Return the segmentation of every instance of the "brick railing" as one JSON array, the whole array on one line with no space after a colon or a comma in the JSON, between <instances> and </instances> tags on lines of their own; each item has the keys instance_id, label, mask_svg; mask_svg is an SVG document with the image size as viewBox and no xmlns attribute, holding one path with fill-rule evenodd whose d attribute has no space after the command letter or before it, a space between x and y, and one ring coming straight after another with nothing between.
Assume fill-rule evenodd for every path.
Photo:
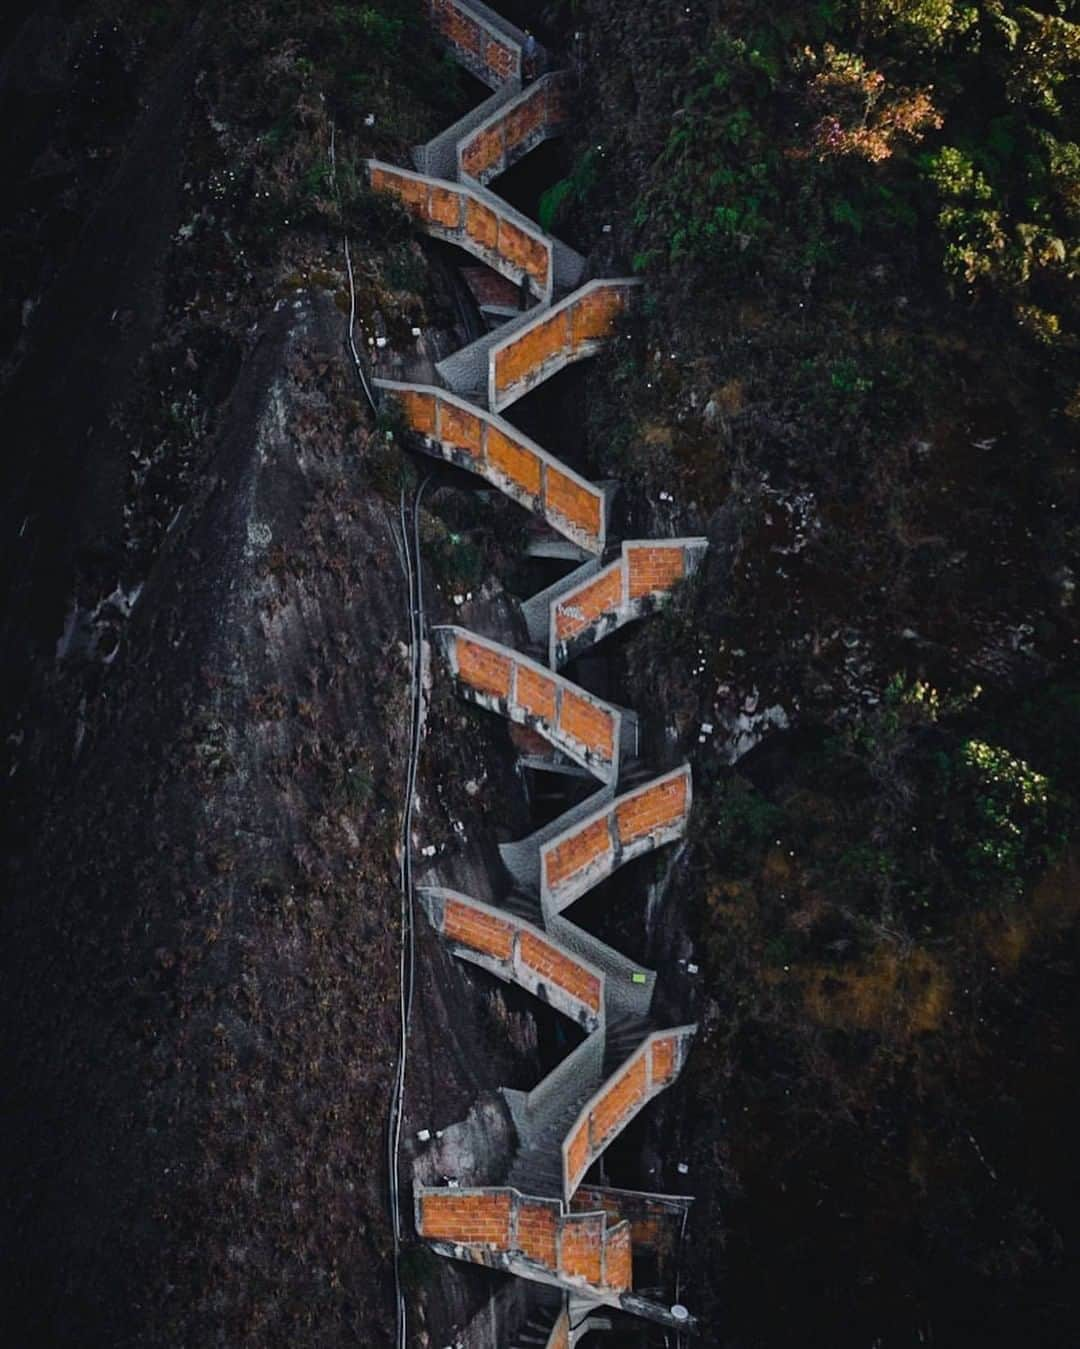
<instances>
[{"instance_id":1,"label":"brick railing","mask_svg":"<svg viewBox=\"0 0 1080 1349\"><path fill-rule=\"evenodd\" d=\"M458 178L463 181L472 180L484 185L500 175L542 141L563 131L568 120L569 76L567 72L556 72L545 76L499 108L477 127L459 141L457 148Z\"/></svg>"},{"instance_id":2,"label":"brick railing","mask_svg":"<svg viewBox=\"0 0 1080 1349\"><path fill-rule=\"evenodd\" d=\"M684 765L614 800L545 843L541 849L540 896L545 909L559 913L587 891L632 858L681 837L686 829L692 794L690 768Z\"/></svg>"},{"instance_id":3,"label":"brick railing","mask_svg":"<svg viewBox=\"0 0 1080 1349\"><path fill-rule=\"evenodd\" d=\"M550 602L548 630L549 664L556 669L619 628L651 612L669 599L675 586L696 571L708 547L706 538L623 541L621 556L571 590L564 591Z\"/></svg>"},{"instance_id":4,"label":"brick railing","mask_svg":"<svg viewBox=\"0 0 1080 1349\"><path fill-rule=\"evenodd\" d=\"M640 281L636 279L598 279L587 283L555 305L539 311L536 318L503 340L492 345L488 354L488 406L494 411L501 411L570 363L593 355L612 334L618 317L625 311Z\"/></svg>"},{"instance_id":5,"label":"brick railing","mask_svg":"<svg viewBox=\"0 0 1080 1349\"><path fill-rule=\"evenodd\" d=\"M509 1161L511 1183L489 1188L414 1188L417 1231L442 1254L483 1264L669 1325L681 1325L667 1308L632 1293L632 1225L605 1190L592 1208L576 1192L591 1164L651 1098L673 1081L683 1065L693 1026L645 1033L655 978L572 922L562 911L626 861L683 835L691 806L690 769L680 767L617 797L621 769L636 746L636 719L559 675L556 667L617 627L654 609L698 566L704 539L628 540L615 563L598 567L606 545L607 495L497 415L531 389L610 339L640 282L623 278L595 280L552 302L581 279L585 261L493 195L485 185L567 121L567 76L548 75L522 88L522 80L541 73L547 58L534 41L478 0L427 0L433 27L467 69L498 92L417 152L418 161L455 181L369 161L372 187L393 194L426 231L461 247L514 285L526 285L541 304L437 363L437 374L451 389L405 380L376 380L377 389L400 403L409 430L426 452L480 476L593 558L570 580L541 593L524 610L532 641L548 643L549 668L515 650L452 625L435 631L462 696L506 717L535 760L536 736L557 753L539 767L594 774L601 783L595 796L529 837L500 847L522 896L541 898L535 923L518 915L528 904L491 905L438 885L417 892L433 926L460 957L534 993L589 1032L530 1092L505 1092L521 1151ZM571 1328L565 1300L546 1349L566 1349L585 1330ZM637 1045L604 1081L606 1057L618 1045ZM653 1214L629 1204L646 1240ZM515 1186L524 1180L542 1193L530 1195Z\"/></svg>"},{"instance_id":6,"label":"brick railing","mask_svg":"<svg viewBox=\"0 0 1080 1349\"><path fill-rule=\"evenodd\" d=\"M439 387L376 379L376 387L400 401L408 426L418 436L427 451L485 478L516 502L544 519L551 527L589 553L597 553L603 550L606 533L606 502L604 492L580 476L504 420Z\"/></svg>"},{"instance_id":7,"label":"brick railing","mask_svg":"<svg viewBox=\"0 0 1080 1349\"><path fill-rule=\"evenodd\" d=\"M453 1254L517 1273L530 1268L562 1286L582 1290L611 1305L619 1306L619 1296L631 1288L630 1223L623 1221L610 1226L604 1210L593 1213L565 1212L560 1200L529 1197L509 1187L454 1189L416 1187L416 1216L418 1232L429 1242L450 1247Z\"/></svg>"},{"instance_id":8,"label":"brick railing","mask_svg":"<svg viewBox=\"0 0 1080 1349\"><path fill-rule=\"evenodd\" d=\"M569 1203L591 1164L647 1103L671 1083L683 1067L696 1026L688 1025L652 1033L641 1045L598 1090L584 1106L564 1139L562 1150L565 1201Z\"/></svg>"},{"instance_id":9,"label":"brick railing","mask_svg":"<svg viewBox=\"0 0 1080 1349\"><path fill-rule=\"evenodd\" d=\"M470 898L458 891L439 887L420 887L417 893L434 928L453 944L456 954L535 994L591 1032L602 1023L605 975L583 959L570 953L541 929L506 911Z\"/></svg>"},{"instance_id":10,"label":"brick railing","mask_svg":"<svg viewBox=\"0 0 1080 1349\"><path fill-rule=\"evenodd\" d=\"M434 28L462 65L483 82L493 89L510 79L522 77L523 55L526 45L526 34L486 6L471 0L428 0L429 14Z\"/></svg>"},{"instance_id":11,"label":"brick railing","mask_svg":"<svg viewBox=\"0 0 1080 1349\"><path fill-rule=\"evenodd\" d=\"M467 186L404 169L375 160L366 161L371 189L392 195L427 233L459 246L514 283L526 282L533 295L542 301L550 300L554 285L553 239L512 208Z\"/></svg>"},{"instance_id":12,"label":"brick railing","mask_svg":"<svg viewBox=\"0 0 1080 1349\"><path fill-rule=\"evenodd\" d=\"M613 782L618 773L623 715L619 710L515 650L451 625L433 630L464 697L540 734L553 746L606 782Z\"/></svg>"}]
</instances>

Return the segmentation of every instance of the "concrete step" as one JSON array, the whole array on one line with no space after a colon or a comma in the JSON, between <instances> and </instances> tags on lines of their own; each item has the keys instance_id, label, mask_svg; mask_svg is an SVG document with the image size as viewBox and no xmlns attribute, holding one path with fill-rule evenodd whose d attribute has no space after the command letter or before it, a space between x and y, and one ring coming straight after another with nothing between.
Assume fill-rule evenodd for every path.
<instances>
[{"instance_id":1,"label":"concrete step","mask_svg":"<svg viewBox=\"0 0 1080 1349\"><path fill-rule=\"evenodd\" d=\"M606 1081L633 1053L654 1028L648 1017L628 1015L613 1019L608 1025L605 1034L605 1049L603 1063L603 1076Z\"/></svg>"},{"instance_id":2,"label":"concrete step","mask_svg":"<svg viewBox=\"0 0 1080 1349\"><path fill-rule=\"evenodd\" d=\"M500 906L515 916L536 926L543 928L543 920L539 902L531 897L516 891L511 891L501 902Z\"/></svg>"}]
</instances>

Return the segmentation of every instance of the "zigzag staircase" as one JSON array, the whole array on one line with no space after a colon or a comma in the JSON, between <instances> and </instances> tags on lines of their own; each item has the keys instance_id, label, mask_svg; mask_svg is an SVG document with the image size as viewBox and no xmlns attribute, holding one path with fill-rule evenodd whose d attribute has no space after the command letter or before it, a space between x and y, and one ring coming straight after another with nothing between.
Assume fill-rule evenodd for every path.
<instances>
[{"instance_id":1,"label":"zigzag staircase","mask_svg":"<svg viewBox=\"0 0 1080 1349\"><path fill-rule=\"evenodd\" d=\"M684 836L691 806L691 776L685 764L642 783L636 715L593 695L557 671L618 627L656 610L698 565L707 547L705 539L627 540L607 562L608 495L498 415L560 369L597 351L632 300L637 281L622 278L581 281L585 261L488 190L486 184L567 122L568 76L542 72L547 56L519 30L476 0L428 0L434 28L468 70L495 90L489 99L414 154L417 172L369 160L372 187L394 194L423 229L466 250L536 303L436 366L442 385L376 380L377 388L398 401L413 437L427 453L475 473L530 511L570 545L581 566L521 606L534 654L526 654L454 625L437 629L434 637L461 696L509 720L516 729L522 762L535 769L595 779L596 791L534 834L500 849L514 888L496 905L435 885L416 891L432 925L460 957L533 994L582 1027L586 1038L530 1092L503 1090L516 1128L517 1148L501 1185L470 1189L416 1186L417 1232L441 1254L507 1271L536 1284L529 1317L506 1343L554 1349L611 1326L605 1306L683 1328L685 1316L632 1290L634 1245L655 1242L659 1225L685 1213L685 1199L582 1186L591 1165L649 1101L677 1078L696 1027L655 1025L650 1017L655 977L569 919L567 909L629 860Z\"/></svg>"}]
</instances>

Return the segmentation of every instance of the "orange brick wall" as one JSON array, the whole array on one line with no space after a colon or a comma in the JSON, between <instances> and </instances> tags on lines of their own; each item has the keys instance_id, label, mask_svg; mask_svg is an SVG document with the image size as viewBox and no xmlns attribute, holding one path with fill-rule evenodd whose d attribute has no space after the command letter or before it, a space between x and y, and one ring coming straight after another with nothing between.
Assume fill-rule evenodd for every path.
<instances>
[{"instance_id":1,"label":"orange brick wall","mask_svg":"<svg viewBox=\"0 0 1080 1349\"><path fill-rule=\"evenodd\" d=\"M526 931L521 934L519 950L522 961L530 968L550 982L554 983L595 1011L600 1009L600 982L598 978L555 947Z\"/></svg>"},{"instance_id":2,"label":"orange brick wall","mask_svg":"<svg viewBox=\"0 0 1080 1349\"><path fill-rule=\"evenodd\" d=\"M576 1132L571 1138L566 1151L566 1162L568 1173L568 1177L571 1183L581 1175L588 1163L590 1150L589 1143L589 1122L586 1118L579 1126Z\"/></svg>"},{"instance_id":3,"label":"orange brick wall","mask_svg":"<svg viewBox=\"0 0 1080 1349\"><path fill-rule=\"evenodd\" d=\"M509 659L464 638L458 636L455 645L459 676L465 682L477 689L507 699L510 693L511 663Z\"/></svg>"},{"instance_id":4,"label":"orange brick wall","mask_svg":"<svg viewBox=\"0 0 1080 1349\"><path fill-rule=\"evenodd\" d=\"M687 778L684 773L660 783L623 802L617 808L617 827L620 840L625 843L678 819L686 810Z\"/></svg>"},{"instance_id":5,"label":"orange brick wall","mask_svg":"<svg viewBox=\"0 0 1080 1349\"><path fill-rule=\"evenodd\" d=\"M439 439L477 458L481 458L483 431L483 424L479 417L446 400L440 400L440 420Z\"/></svg>"},{"instance_id":6,"label":"orange brick wall","mask_svg":"<svg viewBox=\"0 0 1080 1349\"><path fill-rule=\"evenodd\" d=\"M510 110L504 118L505 134L505 143L508 150L526 138L533 132L543 127L546 115L546 101L542 87L538 90L534 88L532 94Z\"/></svg>"},{"instance_id":7,"label":"orange brick wall","mask_svg":"<svg viewBox=\"0 0 1080 1349\"><path fill-rule=\"evenodd\" d=\"M550 723L554 721L556 710L556 687L554 681L538 673L528 666L517 664L515 695L516 701L525 711L544 719Z\"/></svg>"},{"instance_id":8,"label":"orange brick wall","mask_svg":"<svg viewBox=\"0 0 1080 1349\"><path fill-rule=\"evenodd\" d=\"M389 192L396 196L411 214L423 217L427 216L428 187L425 183L385 169L371 169L371 183L373 190Z\"/></svg>"},{"instance_id":9,"label":"orange brick wall","mask_svg":"<svg viewBox=\"0 0 1080 1349\"><path fill-rule=\"evenodd\" d=\"M495 387L497 392L504 392L541 368L543 364L569 348L569 312L564 309L532 327L525 328L521 333L508 341L508 345L495 351Z\"/></svg>"},{"instance_id":10,"label":"orange brick wall","mask_svg":"<svg viewBox=\"0 0 1080 1349\"><path fill-rule=\"evenodd\" d=\"M606 1233L604 1244L604 1283L608 1286L621 1291L631 1288L632 1280L632 1260L631 1233L628 1225L621 1225Z\"/></svg>"},{"instance_id":11,"label":"orange brick wall","mask_svg":"<svg viewBox=\"0 0 1080 1349\"><path fill-rule=\"evenodd\" d=\"M434 437L436 433L436 400L434 395L405 391L400 395L407 421L411 428L421 435Z\"/></svg>"},{"instance_id":12,"label":"orange brick wall","mask_svg":"<svg viewBox=\"0 0 1080 1349\"><path fill-rule=\"evenodd\" d=\"M467 201L466 220L466 233L483 247L493 251L497 249L498 237L498 217L491 208L469 197Z\"/></svg>"},{"instance_id":13,"label":"orange brick wall","mask_svg":"<svg viewBox=\"0 0 1080 1349\"><path fill-rule=\"evenodd\" d=\"M563 1220L561 1238L560 1260L559 1269L563 1274L571 1276L584 1276L590 1283L599 1284L602 1276L602 1248L605 1219L602 1214L578 1217L569 1217Z\"/></svg>"},{"instance_id":14,"label":"orange brick wall","mask_svg":"<svg viewBox=\"0 0 1080 1349\"><path fill-rule=\"evenodd\" d=\"M611 714L565 687L560 712L559 728L605 760L611 761L614 751L614 722Z\"/></svg>"},{"instance_id":15,"label":"orange brick wall","mask_svg":"<svg viewBox=\"0 0 1080 1349\"><path fill-rule=\"evenodd\" d=\"M651 1047L651 1070L653 1085L666 1084L674 1076L676 1061L676 1041L674 1037L654 1041Z\"/></svg>"},{"instance_id":16,"label":"orange brick wall","mask_svg":"<svg viewBox=\"0 0 1080 1349\"><path fill-rule=\"evenodd\" d=\"M443 930L447 937L475 950L482 951L503 960L510 959L513 946L513 930L510 925L493 916L454 900L449 900L445 903Z\"/></svg>"},{"instance_id":17,"label":"orange brick wall","mask_svg":"<svg viewBox=\"0 0 1080 1349\"><path fill-rule=\"evenodd\" d=\"M574 480L549 464L546 471L545 504L564 518L594 536L599 536L601 528L602 498L596 489L584 488Z\"/></svg>"},{"instance_id":18,"label":"orange brick wall","mask_svg":"<svg viewBox=\"0 0 1080 1349\"><path fill-rule=\"evenodd\" d=\"M599 1149L605 1141L638 1106L644 1098L647 1090L646 1063L643 1055L634 1060L629 1066L612 1084L590 1113L592 1146L594 1150Z\"/></svg>"},{"instance_id":19,"label":"orange brick wall","mask_svg":"<svg viewBox=\"0 0 1080 1349\"><path fill-rule=\"evenodd\" d=\"M446 228L455 229L461 227L463 195L457 191L432 185L430 189L429 210L429 218L434 222Z\"/></svg>"},{"instance_id":20,"label":"orange brick wall","mask_svg":"<svg viewBox=\"0 0 1080 1349\"><path fill-rule=\"evenodd\" d=\"M585 295L572 306L572 328L571 341L574 348L586 342L605 338L610 335L616 316L626 304L626 295L622 290L605 286Z\"/></svg>"},{"instance_id":21,"label":"orange brick wall","mask_svg":"<svg viewBox=\"0 0 1080 1349\"><path fill-rule=\"evenodd\" d=\"M558 604L555 614L556 637L560 640L565 640L597 620L606 613L614 612L620 607L622 590L622 563L615 563L578 589L564 595Z\"/></svg>"},{"instance_id":22,"label":"orange brick wall","mask_svg":"<svg viewBox=\"0 0 1080 1349\"><path fill-rule=\"evenodd\" d=\"M514 74L517 68L517 58L514 51L509 47L497 41L489 36L486 41L485 52L485 63L501 83Z\"/></svg>"},{"instance_id":23,"label":"orange brick wall","mask_svg":"<svg viewBox=\"0 0 1080 1349\"><path fill-rule=\"evenodd\" d=\"M500 162L502 154L502 139L500 127L497 125L492 128L481 130L473 136L463 150L461 163L465 171L474 177L478 177L484 170Z\"/></svg>"},{"instance_id":24,"label":"orange brick wall","mask_svg":"<svg viewBox=\"0 0 1080 1349\"><path fill-rule=\"evenodd\" d=\"M506 477L532 496L538 496L541 488L541 473L540 462L534 453L516 444L501 431L494 427L489 427L487 441L487 455L489 463L500 470Z\"/></svg>"},{"instance_id":25,"label":"orange brick wall","mask_svg":"<svg viewBox=\"0 0 1080 1349\"><path fill-rule=\"evenodd\" d=\"M651 593L669 590L683 577L685 569L684 553L682 547L636 547L628 550L627 556L628 576L628 590L631 598L638 598Z\"/></svg>"},{"instance_id":26,"label":"orange brick wall","mask_svg":"<svg viewBox=\"0 0 1080 1349\"><path fill-rule=\"evenodd\" d=\"M677 1220L669 1210L660 1205L652 1206L646 1196L637 1195L634 1201L635 1211L628 1216L632 1249L642 1246L657 1246L664 1238L666 1228ZM625 1213L620 1209L618 1198L609 1192L582 1185L574 1194L571 1201L572 1210L578 1212L594 1212L602 1208L607 1215L609 1228L622 1221Z\"/></svg>"},{"instance_id":27,"label":"orange brick wall","mask_svg":"<svg viewBox=\"0 0 1080 1349\"><path fill-rule=\"evenodd\" d=\"M427 1193L421 1197L421 1234L428 1239L450 1241L463 1244L482 1244L506 1250L510 1237L511 1195L497 1193L477 1194Z\"/></svg>"},{"instance_id":28,"label":"orange brick wall","mask_svg":"<svg viewBox=\"0 0 1080 1349\"><path fill-rule=\"evenodd\" d=\"M526 1256L552 1269L557 1266L557 1247L556 1238L558 1223L558 1212L555 1206L544 1205L519 1201L517 1227L517 1245Z\"/></svg>"},{"instance_id":29,"label":"orange brick wall","mask_svg":"<svg viewBox=\"0 0 1080 1349\"><path fill-rule=\"evenodd\" d=\"M591 863L612 852L607 815L583 827L548 852L544 859L546 880L549 887L556 887Z\"/></svg>"},{"instance_id":30,"label":"orange brick wall","mask_svg":"<svg viewBox=\"0 0 1080 1349\"><path fill-rule=\"evenodd\" d=\"M371 167L372 189L392 193L412 215L423 221L449 231L464 229L467 235L487 252L495 253L512 266L528 273L541 292L546 289L549 277L550 251L545 242L455 187L446 187L416 179L379 167ZM491 154L491 140L483 137L478 143L477 155ZM478 173L482 165L478 162L473 171Z\"/></svg>"}]
</instances>

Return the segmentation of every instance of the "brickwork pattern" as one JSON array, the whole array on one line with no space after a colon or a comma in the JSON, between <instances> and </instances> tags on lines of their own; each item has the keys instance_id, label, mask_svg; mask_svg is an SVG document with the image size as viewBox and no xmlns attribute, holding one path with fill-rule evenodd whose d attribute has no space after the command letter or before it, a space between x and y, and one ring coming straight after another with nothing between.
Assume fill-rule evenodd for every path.
<instances>
[{"instance_id":1,"label":"brickwork pattern","mask_svg":"<svg viewBox=\"0 0 1080 1349\"><path fill-rule=\"evenodd\" d=\"M599 864L612 861L614 856L608 816L604 815L581 828L552 846L544 855L543 863L546 882L549 888L555 889L571 877Z\"/></svg>"},{"instance_id":2,"label":"brickwork pattern","mask_svg":"<svg viewBox=\"0 0 1080 1349\"><path fill-rule=\"evenodd\" d=\"M479 23L469 12L467 4L459 4L452 0L430 0L430 15L434 28L463 64L492 87L496 87L519 74L521 65L521 49L519 45L496 36Z\"/></svg>"},{"instance_id":3,"label":"brickwork pattern","mask_svg":"<svg viewBox=\"0 0 1080 1349\"><path fill-rule=\"evenodd\" d=\"M492 348L489 396L491 407L501 407L569 362L593 353L597 343L611 336L618 316L629 304L634 287L626 281L598 281L586 285L548 312Z\"/></svg>"},{"instance_id":4,"label":"brickwork pattern","mask_svg":"<svg viewBox=\"0 0 1080 1349\"><path fill-rule=\"evenodd\" d=\"M603 975L520 917L501 916L490 907L457 892L436 888L422 891L422 898L430 897L435 901L427 910L443 936L468 952L498 962L500 975L532 991L542 992L545 999L592 1030L599 1024L603 1006Z\"/></svg>"},{"instance_id":5,"label":"brickwork pattern","mask_svg":"<svg viewBox=\"0 0 1080 1349\"><path fill-rule=\"evenodd\" d=\"M666 1084L671 1081L675 1074L677 1045L674 1037L668 1037L653 1042L651 1049L651 1076L654 1083Z\"/></svg>"},{"instance_id":6,"label":"brickwork pattern","mask_svg":"<svg viewBox=\"0 0 1080 1349\"><path fill-rule=\"evenodd\" d=\"M540 81L528 87L516 98L507 103L459 143L457 150L459 177L468 177L483 184L500 175L530 149L544 139L561 131L568 118L569 106L568 83L564 74L547 75Z\"/></svg>"},{"instance_id":7,"label":"brickwork pattern","mask_svg":"<svg viewBox=\"0 0 1080 1349\"><path fill-rule=\"evenodd\" d=\"M686 812L686 773L651 786L624 800L616 809L615 816L618 821L620 842L627 843L668 824L674 824Z\"/></svg>"},{"instance_id":8,"label":"brickwork pattern","mask_svg":"<svg viewBox=\"0 0 1080 1349\"><path fill-rule=\"evenodd\" d=\"M561 1215L558 1204L545 1204L533 1201L521 1201L518 1208L517 1245L527 1257L553 1270L557 1264L557 1241Z\"/></svg>"},{"instance_id":9,"label":"brickwork pattern","mask_svg":"<svg viewBox=\"0 0 1080 1349\"><path fill-rule=\"evenodd\" d=\"M462 1244L479 1244L505 1249L510 1241L511 1197L508 1192L491 1191L457 1195L452 1192L426 1192L421 1199L421 1234L431 1240L446 1240Z\"/></svg>"},{"instance_id":10,"label":"brickwork pattern","mask_svg":"<svg viewBox=\"0 0 1080 1349\"><path fill-rule=\"evenodd\" d=\"M554 630L558 640L566 640L609 614L616 614L621 604L623 589L623 567L621 562L616 562L569 594L556 601L554 608Z\"/></svg>"},{"instance_id":11,"label":"brickwork pattern","mask_svg":"<svg viewBox=\"0 0 1080 1349\"><path fill-rule=\"evenodd\" d=\"M493 476L500 477L528 496L536 498L540 496L542 488L542 469L540 460L535 454L524 448L496 428L489 427L487 441L487 452L488 464L494 471Z\"/></svg>"},{"instance_id":12,"label":"brickwork pattern","mask_svg":"<svg viewBox=\"0 0 1080 1349\"><path fill-rule=\"evenodd\" d=\"M500 698L508 698L510 694L511 680L513 666L511 660L493 651L488 647L458 636L456 644L456 656L461 679L472 687Z\"/></svg>"},{"instance_id":13,"label":"brickwork pattern","mask_svg":"<svg viewBox=\"0 0 1080 1349\"><path fill-rule=\"evenodd\" d=\"M603 500L599 492L578 482L567 474L549 465L546 472L546 504L549 515L565 520L589 537L598 537L602 534L603 514Z\"/></svg>"},{"instance_id":14,"label":"brickwork pattern","mask_svg":"<svg viewBox=\"0 0 1080 1349\"><path fill-rule=\"evenodd\" d=\"M591 700L572 692L567 688L563 692L559 718L559 728L567 735L593 750L603 759L610 760L614 753L615 723L611 713L599 707Z\"/></svg>"},{"instance_id":15,"label":"brickwork pattern","mask_svg":"<svg viewBox=\"0 0 1080 1349\"><path fill-rule=\"evenodd\" d=\"M604 1242L604 1282L607 1286L621 1290L630 1289L632 1282L632 1263L631 1230L629 1223L625 1223L612 1228L606 1228Z\"/></svg>"},{"instance_id":16,"label":"brickwork pattern","mask_svg":"<svg viewBox=\"0 0 1080 1349\"><path fill-rule=\"evenodd\" d=\"M399 394L408 424L431 452L480 474L580 546L601 555L605 544L605 495L493 414L569 362L589 354L611 336L638 283L615 279L591 282L552 307L556 245L475 185L496 176L567 118L568 80L549 76L500 104L499 111L457 141L458 182L444 182L371 162L371 186L394 194L423 227L471 251L504 279L502 290L478 270L473 289L509 309L514 299L506 286L527 282L541 303L533 317L487 349L489 413L434 388L376 383ZM422 1237L487 1264L536 1278L536 1267L615 1306L632 1285L634 1223L645 1240L661 1218L640 1204L627 1222L610 1196L594 1190L573 1194L591 1163L650 1097L676 1077L692 1027L649 1035L586 1104L562 1144L564 1199L544 1199L504 1187L463 1191L416 1187L416 1222ZM570 649L655 606L689 571L702 540L625 543L619 559L552 604L550 618L551 671L513 651L454 629L442 629L462 693L510 718L517 742L540 754L548 742L610 784L618 781L621 713L553 672ZM450 891L432 891L428 912L460 955L530 989L604 1035L605 993L614 978L631 979L611 953L601 959L602 975L541 928ZM679 770L612 801L601 811L540 847L542 925L547 925L552 894L566 905L627 858L674 837L685 823L690 801L689 771ZM434 28L467 68L494 88L522 76L524 35L473 0L427 0ZM572 1334L565 1309L547 1341L547 1349L569 1349ZM445 376L462 389L471 377L465 360ZM580 263L560 250L559 270L567 278ZM540 52L529 63L542 68Z\"/></svg>"},{"instance_id":17,"label":"brickwork pattern","mask_svg":"<svg viewBox=\"0 0 1080 1349\"><path fill-rule=\"evenodd\" d=\"M621 556L601 572L551 601L549 661L554 665L562 664L581 649L668 599L676 586L692 572L705 548L706 540L697 538L669 541L623 542Z\"/></svg>"},{"instance_id":18,"label":"brickwork pattern","mask_svg":"<svg viewBox=\"0 0 1080 1349\"><path fill-rule=\"evenodd\" d=\"M520 944L520 957L523 963L547 980L555 984L595 1011L600 1011L601 984L598 978L557 947L527 932L522 932Z\"/></svg>"},{"instance_id":19,"label":"brickwork pattern","mask_svg":"<svg viewBox=\"0 0 1080 1349\"><path fill-rule=\"evenodd\" d=\"M590 1163L590 1128L587 1116L576 1128L570 1137L566 1151L566 1164L567 1172L572 1181L582 1176Z\"/></svg>"},{"instance_id":20,"label":"brickwork pattern","mask_svg":"<svg viewBox=\"0 0 1080 1349\"><path fill-rule=\"evenodd\" d=\"M686 812L688 780L684 774L660 782L623 800L615 809L619 840L625 844L679 820Z\"/></svg>"},{"instance_id":21,"label":"brickwork pattern","mask_svg":"<svg viewBox=\"0 0 1080 1349\"><path fill-rule=\"evenodd\" d=\"M677 547L649 546L638 545L629 550L627 558L629 596L633 599L646 595L670 590L684 575L685 566L683 549Z\"/></svg>"},{"instance_id":22,"label":"brickwork pattern","mask_svg":"<svg viewBox=\"0 0 1080 1349\"><path fill-rule=\"evenodd\" d=\"M590 1113L590 1131L593 1150L600 1149L628 1118L635 1114L643 1101L647 1090L647 1066L643 1055L639 1055L614 1081Z\"/></svg>"},{"instance_id":23,"label":"brickwork pattern","mask_svg":"<svg viewBox=\"0 0 1080 1349\"><path fill-rule=\"evenodd\" d=\"M552 279L552 245L549 239L511 217L509 207L503 212L479 200L470 189L455 183L435 180L369 161L369 179L373 190L393 195L419 225L472 251L494 268L516 282L523 275L529 279L534 293L540 299L549 298Z\"/></svg>"},{"instance_id":24,"label":"brickwork pattern","mask_svg":"<svg viewBox=\"0 0 1080 1349\"><path fill-rule=\"evenodd\" d=\"M685 827L689 806L689 769L681 769L617 799L598 816L587 820L549 842L542 850L542 875L548 894L555 900L568 893L567 903L586 887L585 882L594 883L624 860L681 831Z\"/></svg>"},{"instance_id":25,"label":"brickwork pattern","mask_svg":"<svg viewBox=\"0 0 1080 1349\"><path fill-rule=\"evenodd\" d=\"M593 554L602 550L605 532L603 492L555 465L549 456L533 445L509 423L477 408L462 407L460 401L433 387L421 390L377 380L376 385L399 400L409 428L423 439L426 449L485 477L522 506L542 516L554 528Z\"/></svg>"},{"instance_id":26,"label":"brickwork pattern","mask_svg":"<svg viewBox=\"0 0 1080 1349\"><path fill-rule=\"evenodd\" d=\"M563 1220L559 1256L559 1271L570 1278L581 1278L590 1283L598 1285L602 1283L603 1269L603 1245L606 1222L603 1214L593 1215L571 1215Z\"/></svg>"},{"instance_id":27,"label":"brickwork pattern","mask_svg":"<svg viewBox=\"0 0 1080 1349\"><path fill-rule=\"evenodd\" d=\"M602 703L561 676L550 673L511 649L470 636L459 628L438 628L439 639L452 648L451 665L455 668L461 693L493 708L516 722L526 721L556 747L603 777L610 778L616 754L619 719L616 709Z\"/></svg>"},{"instance_id":28,"label":"brickwork pattern","mask_svg":"<svg viewBox=\"0 0 1080 1349\"><path fill-rule=\"evenodd\" d=\"M510 924L454 900L447 902L444 919L444 932L447 937L464 945L503 960L510 960L513 948L513 930Z\"/></svg>"},{"instance_id":29,"label":"brickwork pattern","mask_svg":"<svg viewBox=\"0 0 1080 1349\"><path fill-rule=\"evenodd\" d=\"M517 664L515 690L515 701L526 713L540 717L549 723L553 723L556 715L557 701L557 691L555 681L540 674L524 664Z\"/></svg>"}]
</instances>

